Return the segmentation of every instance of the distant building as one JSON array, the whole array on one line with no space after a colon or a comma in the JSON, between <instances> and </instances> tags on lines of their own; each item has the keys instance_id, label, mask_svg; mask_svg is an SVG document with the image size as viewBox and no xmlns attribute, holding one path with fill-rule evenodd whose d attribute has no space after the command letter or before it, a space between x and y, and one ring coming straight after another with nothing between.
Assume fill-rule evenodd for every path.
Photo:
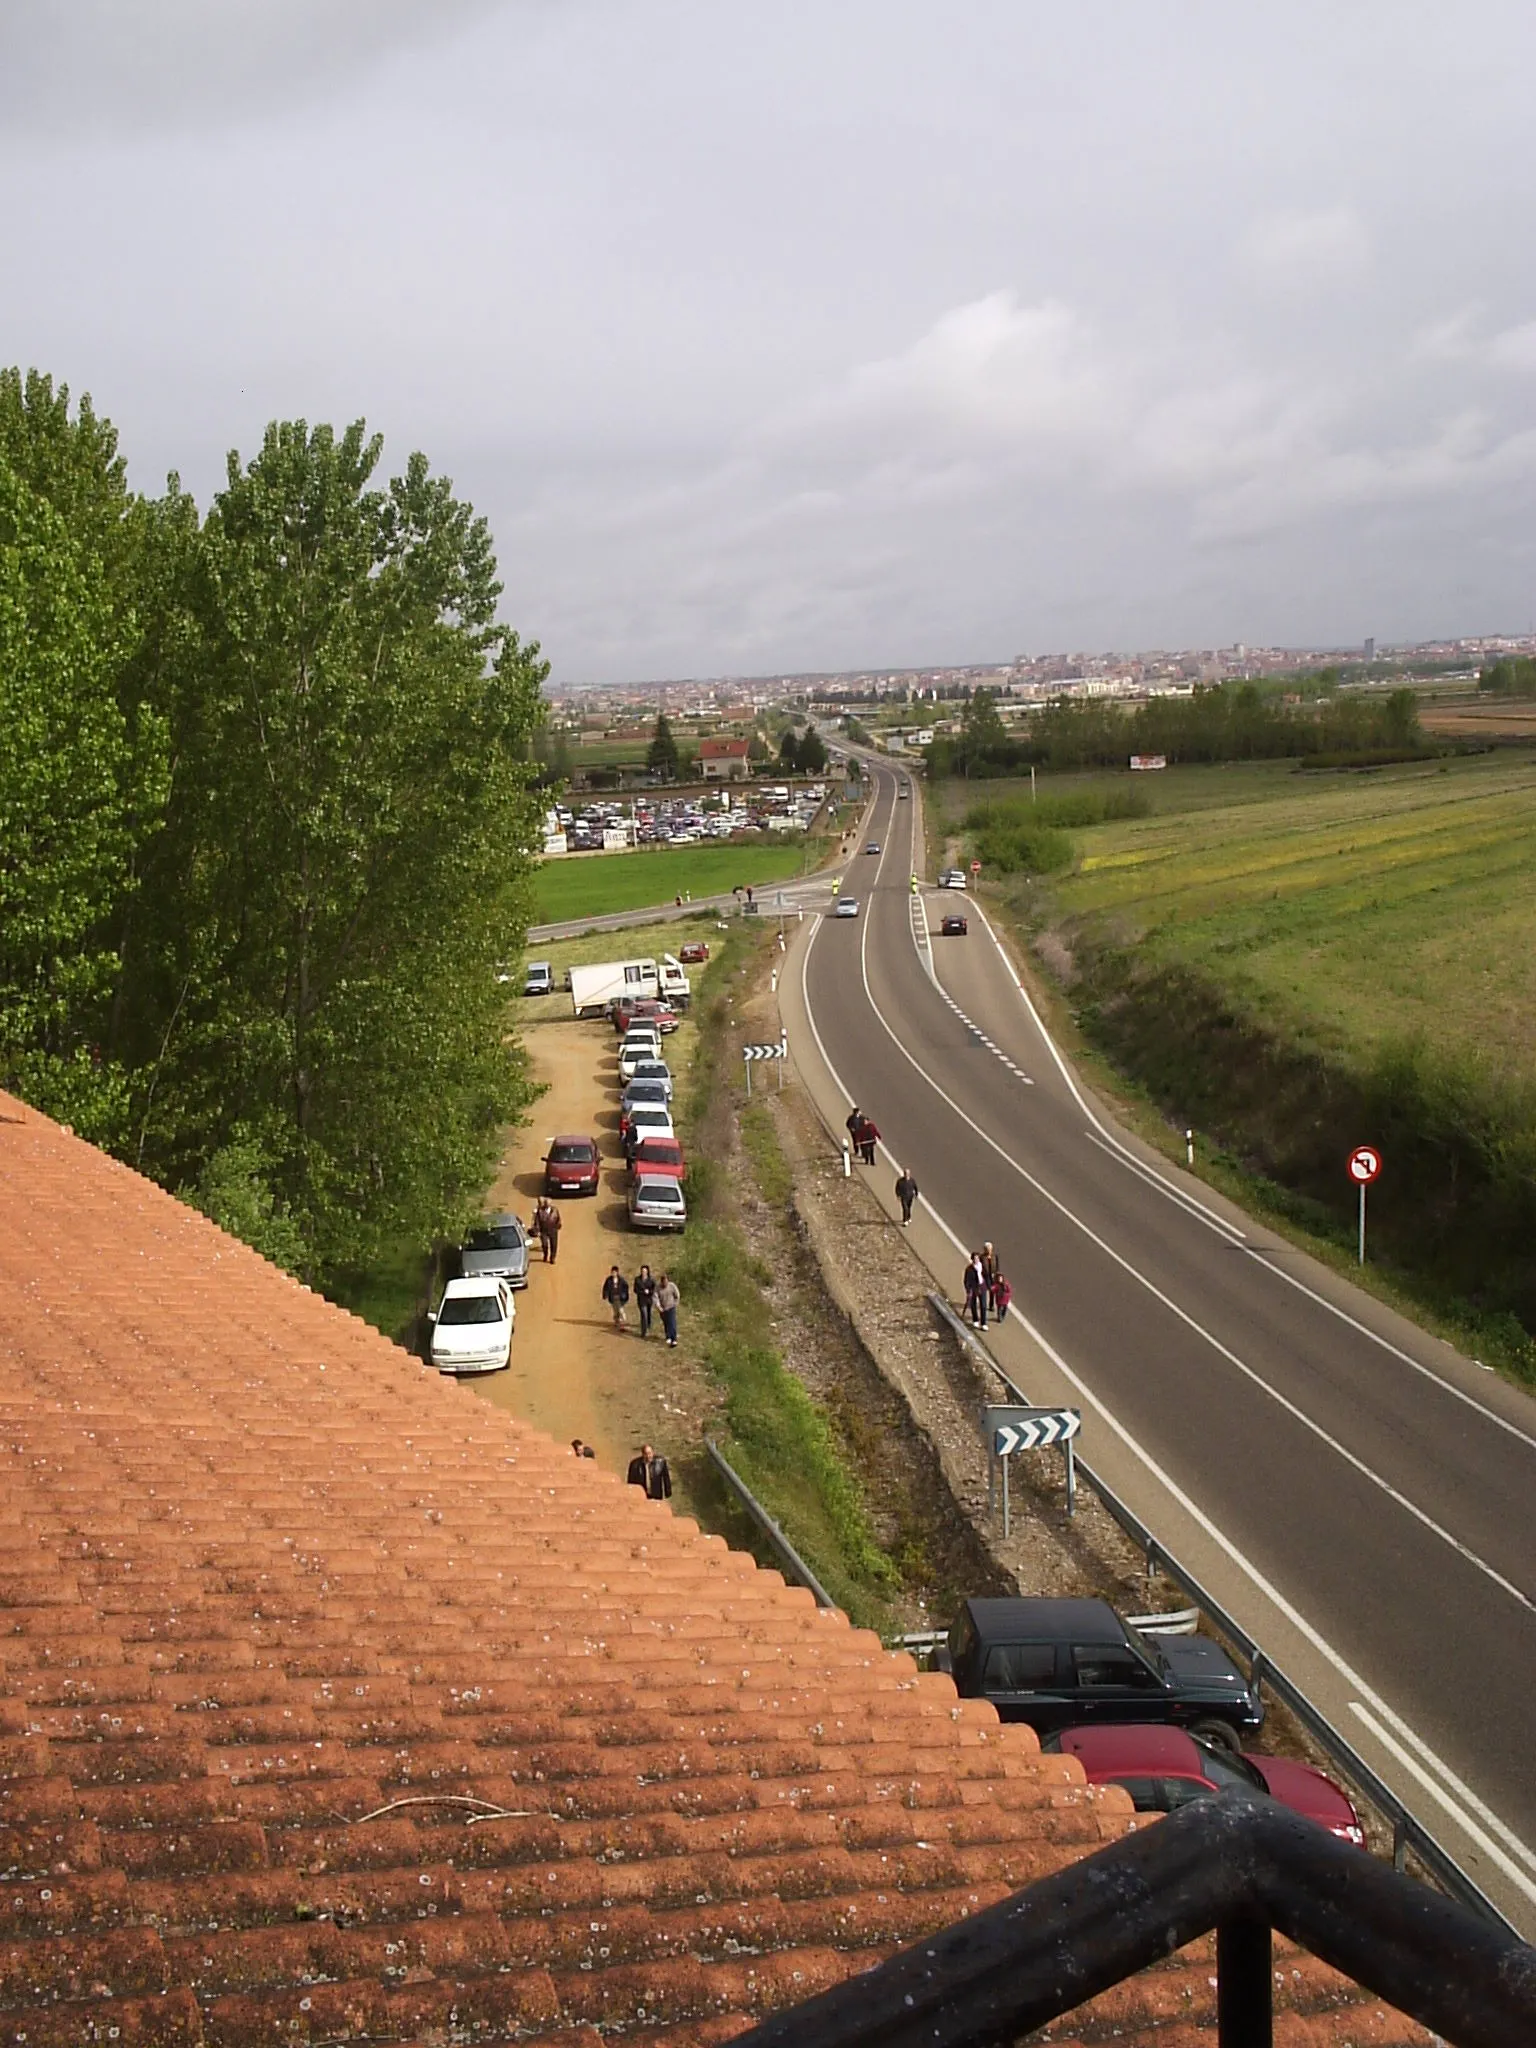
<instances>
[{"instance_id":1,"label":"distant building","mask_svg":"<svg viewBox=\"0 0 1536 2048\"><path fill-rule=\"evenodd\" d=\"M700 742L698 759L701 774L705 780L747 779L749 772L748 750L750 742L745 739L706 738Z\"/></svg>"},{"instance_id":2,"label":"distant building","mask_svg":"<svg viewBox=\"0 0 1536 2048\"><path fill-rule=\"evenodd\" d=\"M1374 661L1376 653L1376 642L1374 637L1367 637L1363 643L1363 660L1368 663Z\"/></svg>"}]
</instances>

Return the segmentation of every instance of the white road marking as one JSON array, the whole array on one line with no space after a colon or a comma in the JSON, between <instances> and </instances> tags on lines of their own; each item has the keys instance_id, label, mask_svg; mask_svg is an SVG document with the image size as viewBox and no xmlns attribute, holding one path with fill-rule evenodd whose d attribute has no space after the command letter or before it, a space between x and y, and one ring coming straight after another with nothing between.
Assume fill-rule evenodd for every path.
<instances>
[{"instance_id":1,"label":"white road marking","mask_svg":"<svg viewBox=\"0 0 1536 2048\"><path fill-rule=\"evenodd\" d=\"M1024 1314L1016 1296L1010 1308L1028 1335L1083 1400L1170 1497L1295 1630L1381 1718L1401 1731L1446 1782L1461 1788L1462 1782L1441 1757L1419 1738L1353 1666L1193 1500ZM1451 1808L1461 1833L1502 1870L1509 1870L1508 1859L1470 1814L1486 1815L1504 1838L1515 1842L1523 1859L1533 1860L1530 1848L1472 1794L1464 1811ZM818 918L807 940L801 963L801 1003L822 1061L838 1090L852 1104L853 1098L829 1055L815 1019L808 988L809 960L821 926ZM961 1257L969 1256L963 1241L925 1195L918 1200ZM1070 1078L1064 1075L1080 1105L1092 1117ZM1512 1879L1522 1891L1532 1890L1517 1872ZM1060 1057L1041 1025L1041 1032L1060 1066ZM879 1149L894 1166L894 1156L882 1141ZM1435 1797L1445 1806L1445 1797L1436 1789ZM1019 990L1028 1004L1027 991Z\"/></svg>"},{"instance_id":2,"label":"white road marking","mask_svg":"<svg viewBox=\"0 0 1536 2048\"><path fill-rule=\"evenodd\" d=\"M1019 979L994 929L978 904L977 910L1009 978L1029 1013L1030 1019L1073 1097L1104 1145L1119 1161L1182 1208L1197 1213L1215 1229L1243 1242L1254 1261L1367 1339L1517 1440L1536 1450L1536 1437L1373 1329L1282 1266L1275 1263L1231 1225L1130 1150L1103 1124L1083 1095L1048 1030L1026 987Z\"/></svg>"},{"instance_id":3,"label":"white road marking","mask_svg":"<svg viewBox=\"0 0 1536 2048\"><path fill-rule=\"evenodd\" d=\"M1361 1702L1351 1700L1349 1708L1380 1746L1474 1839L1478 1839L1478 1831L1468 1825L1464 1810L1430 1773L1417 1762L1404 1745L1395 1740ZM1488 1839L1481 1842L1484 1854L1525 1897L1536 1904L1536 1887L1514 1861ZM1520 1854L1528 1861L1532 1860L1524 1845L1519 1843ZM1507 1832L1499 1822L1500 1832Z\"/></svg>"}]
</instances>

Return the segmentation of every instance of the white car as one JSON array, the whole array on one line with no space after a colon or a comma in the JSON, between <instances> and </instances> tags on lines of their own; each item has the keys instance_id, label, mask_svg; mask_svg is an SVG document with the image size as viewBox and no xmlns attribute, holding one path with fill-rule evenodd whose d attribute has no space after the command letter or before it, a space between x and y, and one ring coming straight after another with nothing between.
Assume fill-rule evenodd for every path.
<instances>
[{"instance_id":1,"label":"white car","mask_svg":"<svg viewBox=\"0 0 1536 2048\"><path fill-rule=\"evenodd\" d=\"M860 906L857 899L845 896L837 900L833 915L837 918L858 918Z\"/></svg>"},{"instance_id":2,"label":"white car","mask_svg":"<svg viewBox=\"0 0 1536 2048\"><path fill-rule=\"evenodd\" d=\"M960 869L950 869L941 873L938 879L938 887L964 891L967 885L965 872Z\"/></svg>"},{"instance_id":3,"label":"white car","mask_svg":"<svg viewBox=\"0 0 1536 2048\"><path fill-rule=\"evenodd\" d=\"M641 1174L635 1180L628 1196L628 1210L631 1227L661 1230L683 1230L686 1225L686 1203L682 1189L676 1177Z\"/></svg>"},{"instance_id":4,"label":"white car","mask_svg":"<svg viewBox=\"0 0 1536 2048\"><path fill-rule=\"evenodd\" d=\"M670 1102L673 1092L673 1081L670 1069L665 1061L659 1058L649 1058L638 1062L631 1079L636 1082L657 1082L664 1086L666 1099Z\"/></svg>"},{"instance_id":5,"label":"white car","mask_svg":"<svg viewBox=\"0 0 1536 2048\"><path fill-rule=\"evenodd\" d=\"M449 1280L437 1309L428 1313L432 1326L431 1363L445 1374L474 1375L508 1369L516 1306L506 1280L488 1277L468 1277Z\"/></svg>"},{"instance_id":6,"label":"white car","mask_svg":"<svg viewBox=\"0 0 1536 2048\"><path fill-rule=\"evenodd\" d=\"M621 1044L619 1052L619 1073L622 1084L626 1085L635 1078L637 1069L641 1064L657 1061L659 1056L659 1038L653 1034L630 1033Z\"/></svg>"},{"instance_id":7,"label":"white car","mask_svg":"<svg viewBox=\"0 0 1536 2048\"><path fill-rule=\"evenodd\" d=\"M629 1113L624 1138L626 1158L632 1156L633 1151L644 1138L655 1136L676 1137L669 1107L662 1105L639 1104Z\"/></svg>"}]
</instances>

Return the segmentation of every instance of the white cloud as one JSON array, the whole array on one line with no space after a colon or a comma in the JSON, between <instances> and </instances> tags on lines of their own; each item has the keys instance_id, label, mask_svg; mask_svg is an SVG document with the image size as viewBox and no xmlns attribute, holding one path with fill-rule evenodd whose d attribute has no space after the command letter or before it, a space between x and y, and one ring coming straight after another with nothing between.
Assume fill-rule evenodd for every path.
<instances>
[{"instance_id":1,"label":"white cloud","mask_svg":"<svg viewBox=\"0 0 1536 2048\"><path fill-rule=\"evenodd\" d=\"M1363 221L1353 209L1343 205L1317 211L1280 210L1254 222L1239 246L1239 266L1249 280L1263 290L1278 295L1315 291L1357 277L1369 259L1370 243Z\"/></svg>"}]
</instances>

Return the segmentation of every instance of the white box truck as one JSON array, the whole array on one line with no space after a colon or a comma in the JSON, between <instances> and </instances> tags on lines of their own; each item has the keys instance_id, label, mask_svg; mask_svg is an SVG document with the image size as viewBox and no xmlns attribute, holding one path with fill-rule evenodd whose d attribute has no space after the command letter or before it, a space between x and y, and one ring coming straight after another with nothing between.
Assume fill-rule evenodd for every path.
<instances>
[{"instance_id":1,"label":"white box truck","mask_svg":"<svg viewBox=\"0 0 1536 2048\"><path fill-rule=\"evenodd\" d=\"M602 1013L614 999L627 996L663 999L680 1008L687 1004L691 991L688 975L674 956L667 954L659 963L651 958L572 967L569 972L573 1011L578 1018Z\"/></svg>"}]
</instances>

